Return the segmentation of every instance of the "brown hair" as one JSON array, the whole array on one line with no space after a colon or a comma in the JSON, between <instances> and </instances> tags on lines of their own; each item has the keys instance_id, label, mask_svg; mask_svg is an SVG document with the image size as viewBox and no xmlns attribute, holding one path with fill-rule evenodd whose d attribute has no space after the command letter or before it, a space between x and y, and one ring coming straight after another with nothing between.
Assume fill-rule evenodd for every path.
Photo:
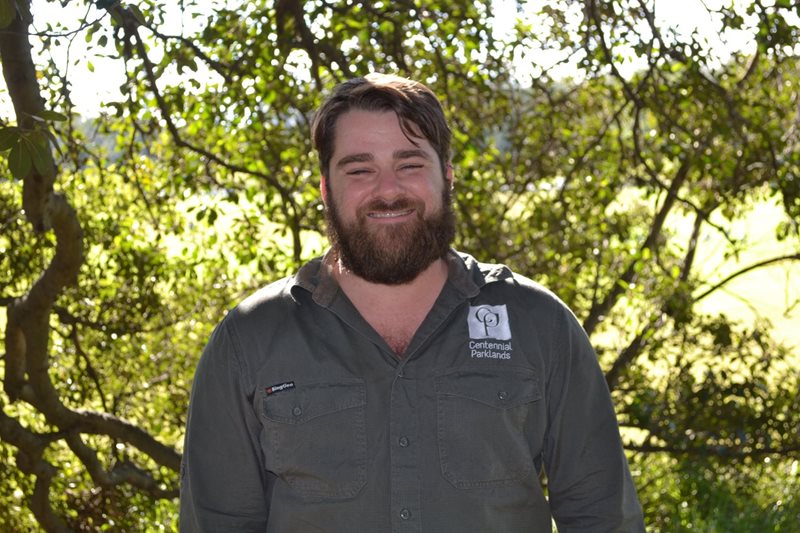
<instances>
[{"instance_id":1,"label":"brown hair","mask_svg":"<svg viewBox=\"0 0 800 533\"><path fill-rule=\"evenodd\" d=\"M318 153L321 171L324 176L328 175L330 161L333 154L336 121L343 114L352 109L359 109L369 111L393 111L398 116L402 131L413 144L413 137L419 137L419 132L429 142L439 157L443 176L450 161L451 132L447 124L441 104L433 92L422 83L398 76L373 73L363 77L351 79L336 86L333 92L323 103L316 113L312 125L312 142Z\"/></svg>"}]
</instances>

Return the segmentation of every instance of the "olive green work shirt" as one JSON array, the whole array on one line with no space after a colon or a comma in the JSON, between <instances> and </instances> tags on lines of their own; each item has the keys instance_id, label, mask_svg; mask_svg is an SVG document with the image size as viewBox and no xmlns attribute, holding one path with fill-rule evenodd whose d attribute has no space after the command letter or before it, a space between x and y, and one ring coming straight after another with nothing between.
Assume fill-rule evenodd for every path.
<instances>
[{"instance_id":1,"label":"olive green work shirt","mask_svg":"<svg viewBox=\"0 0 800 533\"><path fill-rule=\"evenodd\" d=\"M617 422L605 380L587 336L569 309L544 288L500 265L479 264L470 256L450 252L448 280L403 357L399 359L352 305L319 259L309 262L294 276L264 287L231 311L213 333L197 367L190 401L182 469L180 528L181 532L377 533L550 532L553 518L560 532L644 532L641 510L621 445ZM542 470L547 473L549 501L540 482Z\"/></svg>"}]
</instances>

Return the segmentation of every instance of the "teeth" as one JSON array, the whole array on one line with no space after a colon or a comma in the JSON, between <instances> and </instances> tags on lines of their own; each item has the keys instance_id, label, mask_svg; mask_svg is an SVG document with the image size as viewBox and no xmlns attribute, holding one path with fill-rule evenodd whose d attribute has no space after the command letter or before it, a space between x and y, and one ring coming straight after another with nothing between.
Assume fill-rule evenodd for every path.
<instances>
[{"instance_id":1,"label":"teeth","mask_svg":"<svg viewBox=\"0 0 800 533\"><path fill-rule=\"evenodd\" d=\"M395 212L388 212L370 213L369 216L373 218L390 218L406 216L412 212L412 210L405 210L407 211Z\"/></svg>"}]
</instances>

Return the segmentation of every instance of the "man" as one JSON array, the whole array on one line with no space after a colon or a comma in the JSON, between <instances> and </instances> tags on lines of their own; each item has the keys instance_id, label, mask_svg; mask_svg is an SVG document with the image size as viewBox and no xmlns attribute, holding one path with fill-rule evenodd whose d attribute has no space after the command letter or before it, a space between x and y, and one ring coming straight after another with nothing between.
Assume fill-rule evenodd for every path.
<instances>
[{"instance_id":1,"label":"man","mask_svg":"<svg viewBox=\"0 0 800 533\"><path fill-rule=\"evenodd\" d=\"M317 113L312 128L322 172L321 190L326 209L331 251L303 266L295 276L269 285L242 302L218 325L199 363L193 387L186 434L181 499L181 531L282 532L550 532L553 518L561 532L643 531L642 516L622 448L609 393L589 341L571 312L547 290L499 265L486 265L450 249L455 226L451 203L450 133L438 100L425 85L395 76L372 75L340 84ZM547 474L547 499L540 480L542 471Z\"/></svg>"}]
</instances>

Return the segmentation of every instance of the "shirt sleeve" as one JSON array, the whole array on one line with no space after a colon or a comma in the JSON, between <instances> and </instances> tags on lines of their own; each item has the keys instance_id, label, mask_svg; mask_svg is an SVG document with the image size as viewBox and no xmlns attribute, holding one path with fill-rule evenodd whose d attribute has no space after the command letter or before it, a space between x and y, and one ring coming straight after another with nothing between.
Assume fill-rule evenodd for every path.
<instances>
[{"instance_id":1,"label":"shirt sleeve","mask_svg":"<svg viewBox=\"0 0 800 533\"><path fill-rule=\"evenodd\" d=\"M645 532L643 517L621 442L617 420L607 385L595 353L585 332L571 312L565 308L557 315L556 334L553 349L554 359L550 368L547 392L549 422L543 457L547 476L550 505L559 533L584 532Z\"/></svg>"},{"instance_id":2,"label":"shirt sleeve","mask_svg":"<svg viewBox=\"0 0 800 533\"><path fill-rule=\"evenodd\" d=\"M258 437L261 426L252 404L253 392L242 370L238 345L228 322L224 320L214 332L200 359L195 375L191 394L182 462L179 529L183 533L193 533L229 531L244 532L265 531L268 517L267 479Z\"/></svg>"}]
</instances>

